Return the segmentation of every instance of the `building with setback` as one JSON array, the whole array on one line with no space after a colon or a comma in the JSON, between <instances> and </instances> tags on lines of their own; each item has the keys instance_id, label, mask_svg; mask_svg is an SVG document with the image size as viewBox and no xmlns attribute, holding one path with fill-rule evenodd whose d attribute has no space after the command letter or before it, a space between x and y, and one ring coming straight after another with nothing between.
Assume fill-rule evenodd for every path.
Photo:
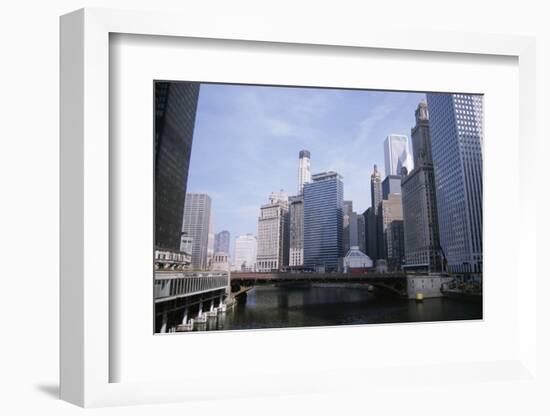
<instances>
[{"instance_id":1,"label":"building with setback","mask_svg":"<svg viewBox=\"0 0 550 416\"><path fill-rule=\"evenodd\" d=\"M441 271L441 257L437 213L436 190L432 156L428 108L426 102L421 102L415 112L416 124L411 131L413 149L414 169L409 172L403 168L401 185L402 191L405 249L405 265L407 269L430 271Z\"/></svg>"},{"instance_id":2,"label":"building with setback","mask_svg":"<svg viewBox=\"0 0 550 416\"><path fill-rule=\"evenodd\" d=\"M342 178L338 173L330 171L312 175L312 182L304 185L304 266L312 269L328 271L337 271L342 269L343 248L343 185Z\"/></svg>"},{"instance_id":3,"label":"building with setback","mask_svg":"<svg viewBox=\"0 0 550 416\"><path fill-rule=\"evenodd\" d=\"M483 99L482 95L437 93L427 93L427 101L430 117L430 131L436 190L437 212L440 242L448 271L455 273L481 273L483 264L482 245L483 215L482 217L483 163L482 149L483 141Z\"/></svg>"},{"instance_id":4,"label":"building with setback","mask_svg":"<svg viewBox=\"0 0 550 416\"><path fill-rule=\"evenodd\" d=\"M269 202L261 207L258 222L258 241L256 267L257 271L262 272L279 271L288 265L289 230L288 209L288 198L287 194L281 191L272 193L269 198Z\"/></svg>"},{"instance_id":5,"label":"building with setback","mask_svg":"<svg viewBox=\"0 0 550 416\"><path fill-rule=\"evenodd\" d=\"M199 84L184 82L155 82L154 86L155 100L155 127L154 165L155 179L154 183L155 213L155 247L173 251L180 251L182 225L189 165L199 92Z\"/></svg>"},{"instance_id":6,"label":"building with setback","mask_svg":"<svg viewBox=\"0 0 550 416\"><path fill-rule=\"evenodd\" d=\"M188 193L186 195L183 219L183 233L192 240L191 267L196 270L208 270L209 235L211 234L212 214L211 209L211 199L207 194L197 193Z\"/></svg>"}]
</instances>

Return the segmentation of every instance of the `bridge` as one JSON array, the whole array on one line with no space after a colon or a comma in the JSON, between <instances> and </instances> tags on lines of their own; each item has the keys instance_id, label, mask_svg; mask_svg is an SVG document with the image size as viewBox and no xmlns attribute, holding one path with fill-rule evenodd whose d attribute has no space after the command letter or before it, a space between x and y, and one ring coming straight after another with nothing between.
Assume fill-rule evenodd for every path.
<instances>
[{"instance_id":1,"label":"bridge","mask_svg":"<svg viewBox=\"0 0 550 416\"><path fill-rule=\"evenodd\" d=\"M196 322L204 323L207 316L214 315L218 310L222 310L229 292L230 281L228 272L186 271L176 271L170 269L166 270L156 270L154 274L155 328L155 332L169 332L184 328L189 331L194 326L188 323L191 319Z\"/></svg>"},{"instance_id":2,"label":"bridge","mask_svg":"<svg viewBox=\"0 0 550 416\"><path fill-rule=\"evenodd\" d=\"M362 274L346 273L325 273L303 272L231 272L231 287L233 292L238 291L243 285L245 287L264 284L283 283L341 283L366 284L401 297L408 297L408 279L407 274L402 272L384 273L366 273Z\"/></svg>"}]
</instances>

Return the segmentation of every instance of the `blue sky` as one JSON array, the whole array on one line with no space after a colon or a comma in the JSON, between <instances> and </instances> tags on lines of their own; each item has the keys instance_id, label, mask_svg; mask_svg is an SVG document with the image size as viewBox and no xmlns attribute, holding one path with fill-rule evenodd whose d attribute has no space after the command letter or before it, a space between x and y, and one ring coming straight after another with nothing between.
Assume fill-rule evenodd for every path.
<instances>
[{"instance_id":1,"label":"blue sky","mask_svg":"<svg viewBox=\"0 0 550 416\"><path fill-rule=\"evenodd\" d=\"M188 192L202 192L212 196L215 231L229 230L233 244L235 236L247 233L257 234L257 222L260 206L266 202L270 192L283 189L291 195L296 194L298 170L298 152L303 149L311 151L311 173L333 170L344 176L344 198L352 200L355 212L362 213L370 204L370 174L375 163L384 171L383 143L387 134L396 133L409 135L414 122L414 111L425 94L349 90L201 84L188 181Z\"/></svg>"}]
</instances>

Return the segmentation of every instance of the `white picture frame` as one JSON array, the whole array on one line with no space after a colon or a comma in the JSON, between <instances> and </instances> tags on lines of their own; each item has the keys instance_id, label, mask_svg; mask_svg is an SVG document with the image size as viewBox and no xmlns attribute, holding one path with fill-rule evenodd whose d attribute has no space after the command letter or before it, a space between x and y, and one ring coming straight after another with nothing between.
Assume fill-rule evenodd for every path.
<instances>
[{"instance_id":1,"label":"white picture frame","mask_svg":"<svg viewBox=\"0 0 550 416\"><path fill-rule=\"evenodd\" d=\"M230 23L217 21L212 25L177 14L97 9L83 9L61 17L61 311L60 359L61 363L61 398L84 407L129 404L169 402L214 397L236 397L244 395L333 391L343 389L373 389L379 384L387 385L397 378L404 387L425 383L445 382L444 372L465 382L479 383L487 379L537 383L536 283L539 278L530 250L520 243L517 254L527 284L517 288L518 343L516 353L506 360L465 363L445 362L417 366L411 374L411 369L370 368L367 373L347 367L332 369L325 383L318 381L318 374L290 374L283 372L250 382L245 393L221 383L212 383L208 392L204 388L209 382L202 374L193 374L185 381L113 382L110 367L119 358L110 347L110 311L114 308L109 278L112 265L109 257L110 231L110 172L113 168L109 150L109 99L110 95L109 50L110 33L229 40L253 42L276 42L281 44L326 45L336 48L365 48L446 54L495 55L512 57L518 59L520 164L523 168L534 158L536 135L536 116L535 39L527 37L465 33L408 32L392 28L385 31L364 29L359 32L302 31L298 28L282 28L267 22L255 22L236 31ZM523 214L519 241L536 241L536 216ZM535 185L521 176L521 212L528 212L529 195Z\"/></svg>"}]
</instances>

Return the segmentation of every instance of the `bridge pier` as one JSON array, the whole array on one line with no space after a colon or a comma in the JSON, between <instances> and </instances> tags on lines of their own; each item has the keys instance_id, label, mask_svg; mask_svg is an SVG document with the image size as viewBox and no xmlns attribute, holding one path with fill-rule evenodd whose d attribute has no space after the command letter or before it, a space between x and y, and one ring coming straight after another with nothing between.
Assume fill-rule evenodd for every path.
<instances>
[{"instance_id":1,"label":"bridge pier","mask_svg":"<svg viewBox=\"0 0 550 416\"><path fill-rule=\"evenodd\" d=\"M187 306L184 310L182 321L181 323L184 325L186 325L188 320L188 310Z\"/></svg>"},{"instance_id":2,"label":"bridge pier","mask_svg":"<svg viewBox=\"0 0 550 416\"><path fill-rule=\"evenodd\" d=\"M167 311L164 311L162 315L162 323L160 332L162 333L166 333L167 331L167 327L168 315Z\"/></svg>"}]
</instances>

